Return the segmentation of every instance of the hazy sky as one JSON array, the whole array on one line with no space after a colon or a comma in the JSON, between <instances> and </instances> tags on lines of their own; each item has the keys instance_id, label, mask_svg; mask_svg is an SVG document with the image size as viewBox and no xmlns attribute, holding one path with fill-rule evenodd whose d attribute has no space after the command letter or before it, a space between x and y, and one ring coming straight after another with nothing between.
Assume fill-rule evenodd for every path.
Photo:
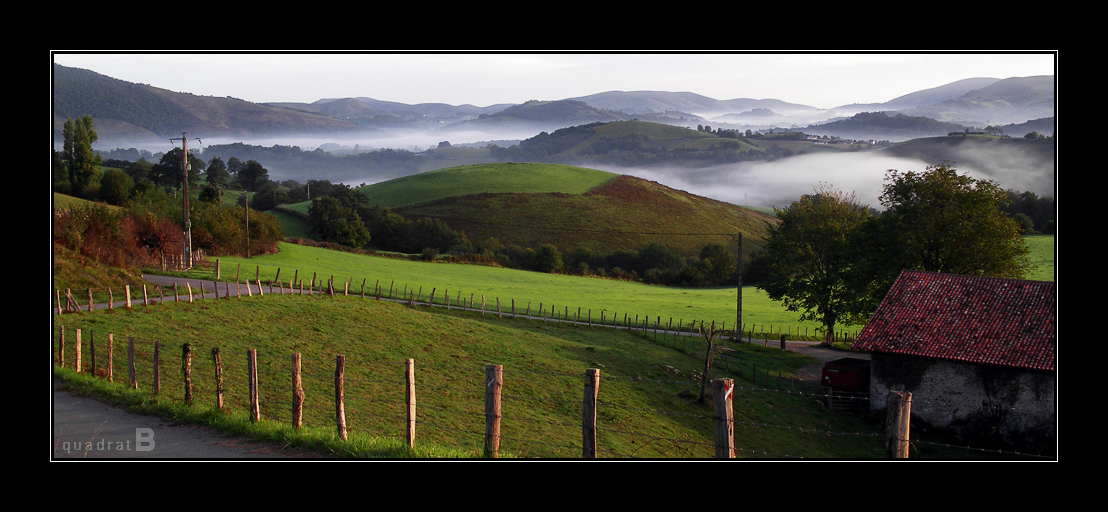
<instances>
[{"instance_id":1,"label":"hazy sky","mask_svg":"<svg viewBox=\"0 0 1108 512\"><path fill-rule=\"evenodd\" d=\"M874 103L967 78L983 77L1002 78L1057 74L1056 52L916 53L869 52L865 53L508 53L457 52L429 53L102 53L53 51L53 63L85 69L122 80L205 96L230 96L254 102L312 102L325 98L365 97L411 104L422 103L472 104L478 106L534 100L557 100L615 90L691 92L721 100L740 98L775 99L826 109L852 103Z\"/></svg>"}]
</instances>

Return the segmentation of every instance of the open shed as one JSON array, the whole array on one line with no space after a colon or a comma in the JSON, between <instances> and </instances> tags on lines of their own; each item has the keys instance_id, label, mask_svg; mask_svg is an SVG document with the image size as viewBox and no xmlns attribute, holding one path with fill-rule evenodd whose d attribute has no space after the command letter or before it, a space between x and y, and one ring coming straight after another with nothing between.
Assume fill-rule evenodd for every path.
<instances>
[{"instance_id":1,"label":"open shed","mask_svg":"<svg viewBox=\"0 0 1108 512\"><path fill-rule=\"evenodd\" d=\"M1010 444L1044 441L1055 437L1056 399L1056 304L1055 283L947 274L907 270L902 272L852 346L871 353L870 401L873 409L884 410L889 390L912 392L912 420L922 420L933 427L951 427L1001 438Z\"/></svg>"}]
</instances>

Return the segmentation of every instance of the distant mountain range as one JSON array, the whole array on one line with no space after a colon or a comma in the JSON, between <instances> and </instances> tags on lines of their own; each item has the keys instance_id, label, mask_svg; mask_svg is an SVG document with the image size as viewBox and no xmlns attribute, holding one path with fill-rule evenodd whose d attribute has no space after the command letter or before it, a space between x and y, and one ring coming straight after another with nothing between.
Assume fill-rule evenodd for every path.
<instances>
[{"instance_id":1,"label":"distant mountain range","mask_svg":"<svg viewBox=\"0 0 1108 512\"><path fill-rule=\"evenodd\" d=\"M747 99L717 100L689 92L613 91L555 101L531 101L520 105L504 104L482 107L433 103L410 105L362 97L322 99L312 103L255 103L228 97L197 96L114 79L94 72L55 64L53 68L53 119L57 141L65 119L91 114L102 145L116 143L118 147L179 136L183 133L246 140L273 136L358 134L373 137L413 131L437 130L447 134L461 129L489 132L491 139L510 132L522 139L543 131L598 122L640 120L686 127L708 124L714 128L762 130L770 128L788 128L808 133L855 138L903 140L918 136L944 135L954 127L977 129L1002 125L1008 135L1021 136L1022 124L1037 119L1036 131L1053 133L1054 99L1054 76L1042 76L1001 79L973 78L906 95L883 103L846 105L828 110L772 99ZM901 134L895 127L896 113L911 118L934 119L934 129ZM855 115L865 112L885 112L887 118Z\"/></svg>"}]
</instances>

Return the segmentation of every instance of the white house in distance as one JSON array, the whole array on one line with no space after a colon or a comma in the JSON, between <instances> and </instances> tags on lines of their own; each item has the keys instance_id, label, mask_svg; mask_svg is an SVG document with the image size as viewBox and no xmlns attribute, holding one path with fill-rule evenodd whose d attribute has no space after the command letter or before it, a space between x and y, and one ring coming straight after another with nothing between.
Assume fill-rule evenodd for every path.
<instances>
[{"instance_id":1,"label":"white house in distance","mask_svg":"<svg viewBox=\"0 0 1108 512\"><path fill-rule=\"evenodd\" d=\"M912 392L912 421L921 420L934 427L954 427L969 437L990 436L1016 446L1043 443L1052 444L1056 434L1056 304L1055 283L970 276L904 270L852 345L871 354L870 398L873 409L884 410L889 390Z\"/></svg>"}]
</instances>

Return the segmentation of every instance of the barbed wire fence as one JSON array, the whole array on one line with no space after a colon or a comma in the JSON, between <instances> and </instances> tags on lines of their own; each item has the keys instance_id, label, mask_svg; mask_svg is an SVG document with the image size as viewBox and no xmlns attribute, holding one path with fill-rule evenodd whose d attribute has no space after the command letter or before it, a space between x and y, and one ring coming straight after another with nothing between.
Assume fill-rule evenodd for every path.
<instances>
[{"instance_id":1,"label":"barbed wire fence","mask_svg":"<svg viewBox=\"0 0 1108 512\"><path fill-rule=\"evenodd\" d=\"M764 382L739 387L732 378L713 379L712 406L695 413L674 403L618 403L599 399L599 388L648 387L654 396L678 396L674 389L693 389L699 385L691 380L662 380L604 374L594 368L581 372L535 371L528 369L505 369L502 365L418 364L412 359L390 361L349 359L340 354L309 357L252 350L230 352L205 343L171 344L58 328L52 340L55 365L150 393L158 399L229 411L247 411L252 419L332 429L341 437L357 436L395 439L412 447L419 439L445 446L472 447L472 455L497 458L502 451L518 457L559 458L799 458L797 454L780 453L755 446L736 445L736 428L744 433L739 439L751 439L750 432L768 431L833 438L851 437L884 446L887 458L908 457L908 445L918 454L925 449L965 452L965 457L1043 458L1035 454L909 439L910 393L887 407L886 432L839 432L797 425L780 424L733 414L733 404L742 400L765 400L767 394L795 395L820 401L827 397L824 393L769 386Z\"/></svg>"}]
</instances>

